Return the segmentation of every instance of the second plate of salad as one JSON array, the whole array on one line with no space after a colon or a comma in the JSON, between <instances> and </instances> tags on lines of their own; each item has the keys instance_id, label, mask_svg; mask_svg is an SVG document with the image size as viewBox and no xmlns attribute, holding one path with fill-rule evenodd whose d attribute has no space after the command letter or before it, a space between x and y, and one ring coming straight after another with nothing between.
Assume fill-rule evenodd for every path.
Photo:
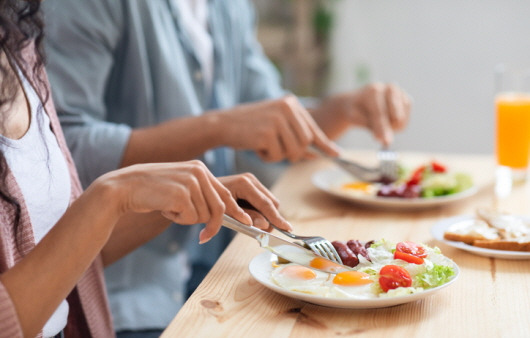
<instances>
[{"instance_id":1,"label":"second plate of salad","mask_svg":"<svg viewBox=\"0 0 530 338\"><path fill-rule=\"evenodd\" d=\"M359 181L338 167L333 167L316 172L312 177L312 183L318 188L334 196L359 204L378 207L405 209L435 207L461 200L475 194L477 189L469 175L461 172L452 172L443 164L433 161L410 169L401 168L400 178L395 182L389 185L379 183Z\"/></svg>"}]
</instances>

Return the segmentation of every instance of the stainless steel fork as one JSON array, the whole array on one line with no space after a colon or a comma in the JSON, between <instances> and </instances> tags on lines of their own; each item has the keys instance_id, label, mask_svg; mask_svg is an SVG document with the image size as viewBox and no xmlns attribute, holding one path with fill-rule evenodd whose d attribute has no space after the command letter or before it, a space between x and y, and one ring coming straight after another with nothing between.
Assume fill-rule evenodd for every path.
<instances>
[{"instance_id":1,"label":"stainless steel fork","mask_svg":"<svg viewBox=\"0 0 530 338\"><path fill-rule=\"evenodd\" d=\"M271 224L274 228L290 238L302 241L304 243L316 254L330 260L342 265L343 263L339 255L335 249L330 241L322 237L318 236L299 236L284 230L277 227L273 224Z\"/></svg>"},{"instance_id":2,"label":"stainless steel fork","mask_svg":"<svg viewBox=\"0 0 530 338\"><path fill-rule=\"evenodd\" d=\"M395 151L391 150L387 147L383 147L382 149L377 152L377 157L379 161L379 168L381 176L381 180L384 183L390 183L398 179L399 175L399 167L397 161L397 155Z\"/></svg>"},{"instance_id":3,"label":"stainless steel fork","mask_svg":"<svg viewBox=\"0 0 530 338\"><path fill-rule=\"evenodd\" d=\"M274 228L290 238L300 240L304 243L316 254L339 264L343 265L342 261L339 255L333 246L331 242L324 238L319 236L299 236L295 235L290 232L284 230L269 222L270 225ZM246 200L242 199L238 199L237 202L240 207L247 209L253 210L260 213L253 205Z\"/></svg>"},{"instance_id":4,"label":"stainless steel fork","mask_svg":"<svg viewBox=\"0 0 530 338\"><path fill-rule=\"evenodd\" d=\"M374 167L368 167L340 157L331 157L319 149L311 145L310 149L316 153L333 161L343 169L353 176L363 181L370 182L376 182L391 183L398 179L398 174L399 174L397 162L397 156L395 152L386 148L381 149L377 154L379 162L378 166Z\"/></svg>"}]
</instances>

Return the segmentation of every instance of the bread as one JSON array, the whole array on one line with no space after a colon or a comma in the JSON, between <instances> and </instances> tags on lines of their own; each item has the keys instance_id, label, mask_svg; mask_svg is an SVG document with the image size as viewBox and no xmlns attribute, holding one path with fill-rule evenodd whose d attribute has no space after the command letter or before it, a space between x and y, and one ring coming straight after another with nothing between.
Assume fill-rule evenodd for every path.
<instances>
[{"instance_id":1,"label":"bread","mask_svg":"<svg viewBox=\"0 0 530 338\"><path fill-rule=\"evenodd\" d=\"M479 247L498 250L519 251L530 251L530 224L526 223L521 217L493 211L481 209L477 211L478 219L467 220L453 224L444 232L444 239L454 241L463 242L467 244Z\"/></svg>"},{"instance_id":2,"label":"bread","mask_svg":"<svg viewBox=\"0 0 530 338\"><path fill-rule=\"evenodd\" d=\"M521 242L510 240L478 240L474 241L472 245L479 247L490 249L498 250L519 251L530 251L530 238L528 238L527 241Z\"/></svg>"},{"instance_id":3,"label":"bread","mask_svg":"<svg viewBox=\"0 0 530 338\"><path fill-rule=\"evenodd\" d=\"M489 226L485 221L474 219L456 223L452 225L445 231L444 235L444 239L454 241L459 241L471 245L478 240L496 240L501 239L497 231Z\"/></svg>"},{"instance_id":4,"label":"bread","mask_svg":"<svg viewBox=\"0 0 530 338\"><path fill-rule=\"evenodd\" d=\"M469 245L473 245L474 242L479 239L473 236L463 235L449 232L445 232L447 233L444 233L444 239L451 241L462 242Z\"/></svg>"}]
</instances>

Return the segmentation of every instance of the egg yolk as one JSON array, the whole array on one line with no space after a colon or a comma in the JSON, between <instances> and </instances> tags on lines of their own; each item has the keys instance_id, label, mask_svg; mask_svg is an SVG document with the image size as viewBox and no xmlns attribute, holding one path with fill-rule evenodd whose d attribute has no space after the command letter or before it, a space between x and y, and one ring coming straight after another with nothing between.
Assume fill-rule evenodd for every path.
<instances>
[{"instance_id":1,"label":"egg yolk","mask_svg":"<svg viewBox=\"0 0 530 338\"><path fill-rule=\"evenodd\" d=\"M369 192L370 188L371 188L372 184L365 182L351 182L353 183L349 183L342 185L343 189L348 189L359 190L367 192Z\"/></svg>"},{"instance_id":2,"label":"egg yolk","mask_svg":"<svg viewBox=\"0 0 530 338\"><path fill-rule=\"evenodd\" d=\"M357 271L346 271L338 273L334 278L333 281L334 284L345 286L355 286L368 284L373 282L369 277L369 275L365 273Z\"/></svg>"},{"instance_id":3,"label":"egg yolk","mask_svg":"<svg viewBox=\"0 0 530 338\"><path fill-rule=\"evenodd\" d=\"M308 268L300 266L288 266L283 269L281 273L286 276L293 279L304 280L310 280L316 278L316 273L312 270Z\"/></svg>"},{"instance_id":4,"label":"egg yolk","mask_svg":"<svg viewBox=\"0 0 530 338\"><path fill-rule=\"evenodd\" d=\"M315 257L315 258L311 260L309 266L313 267L313 268L321 270L332 273L343 270L345 268L340 265L320 257Z\"/></svg>"}]
</instances>

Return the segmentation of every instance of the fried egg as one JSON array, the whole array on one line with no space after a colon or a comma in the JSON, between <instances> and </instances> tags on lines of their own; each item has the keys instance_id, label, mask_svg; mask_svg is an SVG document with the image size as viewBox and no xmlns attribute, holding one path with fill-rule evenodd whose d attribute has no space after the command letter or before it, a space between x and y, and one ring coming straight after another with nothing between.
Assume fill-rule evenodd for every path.
<instances>
[{"instance_id":1,"label":"fried egg","mask_svg":"<svg viewBox=\"0 0 530 338\"><path fill-rule=\"evenodd\" d=\"M330 276L329 274L311 269L303 266L292 263L290 263L278 267L272 271L272 279L274 283L286 289L293 291L316 295L323 296L325 297L328 291L329 287L325 285Z\"/></svg>"},{"instance_id":2,"label":"fried egg","mask_svg":"<svg viewBox=\"0 0 530 338\"><path fill-rule=\"evenodd\" d=\"M343 271L336 274L329 274L292 263L282 265L273 270L271 278L273 282L281 287L292 291L305 293L323 297L340 298L353 298L360 299L375 298L376 295L372 289L374 283L369 274L358 271Z\"/></svg>"},{"instance_id":3,"label":"fried egg","mask_svg":"<svg viewBox=\"0 0 530 338\"><path fill-rule=\"evenodd\" d=\"M355 181L353 182L349 182L344 184L339 188L344 192L354 195L361 196L376 196L378 189L378 185L372 183L359 181Z\"/></svg>"},{"instance_id":4,"label":"fried egg","mask_svg":"<svg viewBox=\"0 0 530 338\"><path fill-rule=\"evenodd\" d=\"M336 273L344 270L345 268L344 267L329 260L321 257L315 257L309 262L309 266L311 267L331 273Z\"/></svg>"},{"instance_id":5,"label":"fried egg","mask_svg":"<svg viewBox=\"0 0 530 338\"><path fill-rule=\"evenodd\" d=\"M328 292L329 296L336 298L351 298L362 299L375 298L376 296L372 288L375 282L371 279L369 274L358 271L345 271L337 274L331 279L327 283L329 290Z\"/></svg>"}]
</instances>

